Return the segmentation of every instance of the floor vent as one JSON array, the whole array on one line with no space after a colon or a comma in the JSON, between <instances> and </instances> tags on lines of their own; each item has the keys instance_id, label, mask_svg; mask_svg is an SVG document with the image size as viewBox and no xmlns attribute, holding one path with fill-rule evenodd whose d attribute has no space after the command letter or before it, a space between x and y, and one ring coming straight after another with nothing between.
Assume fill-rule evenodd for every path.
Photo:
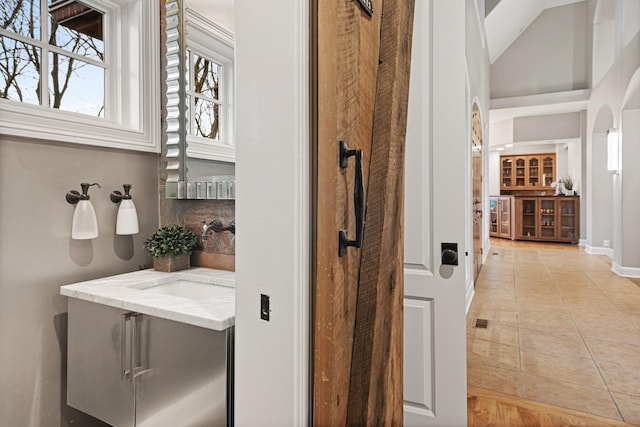
<instances>
[{"instance_id":1,"label":"floor vent","mask_svg":"<svg viewBox=\"0 0 640 427\"><path fill-rule=\"evenodd\" d=\"M475 327L477 328L481 328L486 329L488 324L488 320L486 319L478 319L480 318L476 319Z\"/></svg>"},{"instance_id":2,"label":"floor vent","mask_svg":"<svg viewBox=\"0 0 640 427\"><path fill-rule=\"evenodd\" d=\"M491 254L495 255L499 255L499 252L497 251L495 251Z\"/></svg>"}]
</instances>

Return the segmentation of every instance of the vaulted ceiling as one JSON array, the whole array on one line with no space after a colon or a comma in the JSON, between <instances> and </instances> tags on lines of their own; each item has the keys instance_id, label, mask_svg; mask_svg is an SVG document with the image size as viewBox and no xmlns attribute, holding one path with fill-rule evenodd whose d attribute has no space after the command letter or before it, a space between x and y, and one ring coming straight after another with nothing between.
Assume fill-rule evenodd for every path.
<instances>
[{"instance_id":1,"label":"vaulted ceiling","mask_svg":"<svg viewBox=\"0 0 640 427\"><path fill-rule=\"evenodd\" d=\"M487 14L485 21L486 33L490 59L492 64L545 9L579 2L585 0L485 0L485 10Z\"/></svg>"}]
</instances>

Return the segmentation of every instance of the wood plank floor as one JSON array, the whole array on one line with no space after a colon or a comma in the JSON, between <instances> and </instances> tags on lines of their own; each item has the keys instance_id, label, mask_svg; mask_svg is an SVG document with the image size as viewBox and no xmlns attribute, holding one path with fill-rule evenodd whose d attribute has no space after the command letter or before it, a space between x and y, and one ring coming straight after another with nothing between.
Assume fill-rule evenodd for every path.
<instances>
[{"instance_id":1,"label":"wood plank floor","mask_svg":"<svg viewBox=\"0 0 640 427\"><path fill-rule=\"evenodd\" d=\"M611 427L634 426L630 424L580 412L515 397L474 387L468 387L467 399L468 409L468 427L503 427L525 426L529 427L586 426Z\"/></svg>"}]
</instances>

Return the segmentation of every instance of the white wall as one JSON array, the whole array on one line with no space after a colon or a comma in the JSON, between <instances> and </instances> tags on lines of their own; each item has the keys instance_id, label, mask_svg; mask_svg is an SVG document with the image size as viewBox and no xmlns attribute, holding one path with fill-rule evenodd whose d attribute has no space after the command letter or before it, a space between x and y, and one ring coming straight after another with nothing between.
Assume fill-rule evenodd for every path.
<instances>
[{"instance_id":1,"label":"white wall","mask_svg":"<svg viewBox=\"0 0 640 427\"><path fill-rule=\"evenodd\" d=\"M603 246L603 240L610 240L613 247L613 254L607 252L620 267L619 272L624 268L622 254L626 239L632 234L623 221L626 215L633 215L634 210L626 211L627 200L622 195L626 186L624 174L612 177L602 170L606 167L606 137L604 133L610 127L620 128L625 133L622 117L622 109L624 96L632 76L640 66L640 33L636 33L627 44L623 46L623 33L622 29L623 11L615 8L624 5L624 1L612 2L601 0L596 9L603 13L595 15L603 20L610 20L612 14L615 18L614 43L609 48L613 53L615 59L592 90L587 113L587 164L589 181L587 183L587 244L597 252ZM608 119L604 121L600 112L610 110ZM594 52L594 64L597 59ZM634 18L640 21L640 16ZM602 52L601 58L606 53Z\"/></svg>"},{"instance_id":2,"label":"white wall","mask_svg":"<svg viewBox=\"0 0 640 427\"><path fill-rule=\"evenodd\" d=\"M572 113L550 114L537 116L515 117L513 120L513 141L537 141L576 138L580 136L580 112L574 112Z\"/></svg>"},{"instance_id":3,"label":"white wall","mask_svg":"<svg viewBox=\"0 0 640 427\"><path fill-rule=\"evenodd\" d=\"M158 155L4 136L0 135L0 360L0 426L106 426L100 422L66 404L67 298L59 294L61 285L137 270L141 266L151 267L151 258L143 248L143 241L158 228ZM68 190L80 190L80 182L98 182L103 188L91 187L89 193L98 220L99 237L91 240L72 240L70 236L74 207L64 199ZM115 236L117 206L109 200L110 191L121 190L124 183L132 184L131 193L139 215L140 233L132 236Z\"/></svg>"},{"instance_id":4,"label":"white wall","mask_svg":"<svg viewBox=\"0 0 640 427\"><path fill-rule=\"evenodd\" d=\"M588 54L587 8L586 1L545 10L491 66L491 98L500 98L583 89L588 88L589 65L586 59Z\"/></svg>"},{"instance_id":5,"label":"white wall","mask_svg":"<svg viewBox=\"0 0 640 427\"><path fill-rule=\"evenodd\" d=\"M623 137L622 176L622 193L621 197L623 204L621 223L621 230L624 230L624 235L620 237L622 242L620 255L614 260L635 276L640 276L640 226L638 222L640 218L640 170L637 163L640 158L640 109L630 109L624 111L622 116L624 130Z\"/></svg>"}]
</instances>

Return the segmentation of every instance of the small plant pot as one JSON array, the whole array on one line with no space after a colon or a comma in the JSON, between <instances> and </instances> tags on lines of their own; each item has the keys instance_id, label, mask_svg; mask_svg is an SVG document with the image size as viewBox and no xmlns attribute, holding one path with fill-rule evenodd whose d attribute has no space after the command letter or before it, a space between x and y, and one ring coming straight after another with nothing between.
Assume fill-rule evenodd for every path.
<instances>
[{"instance_id":1,"label":"small plant pot","mask_svg":"<svg viewBox=\"0 0 640 427\"><path fill-rule=\"evenodd\" d=\"M190 267L190 254L183 254L176 257L169 256L165 257L154 257L154 269L158 271L167 272L172 272L187 269Z\"/></svg>"}]
</instances>

